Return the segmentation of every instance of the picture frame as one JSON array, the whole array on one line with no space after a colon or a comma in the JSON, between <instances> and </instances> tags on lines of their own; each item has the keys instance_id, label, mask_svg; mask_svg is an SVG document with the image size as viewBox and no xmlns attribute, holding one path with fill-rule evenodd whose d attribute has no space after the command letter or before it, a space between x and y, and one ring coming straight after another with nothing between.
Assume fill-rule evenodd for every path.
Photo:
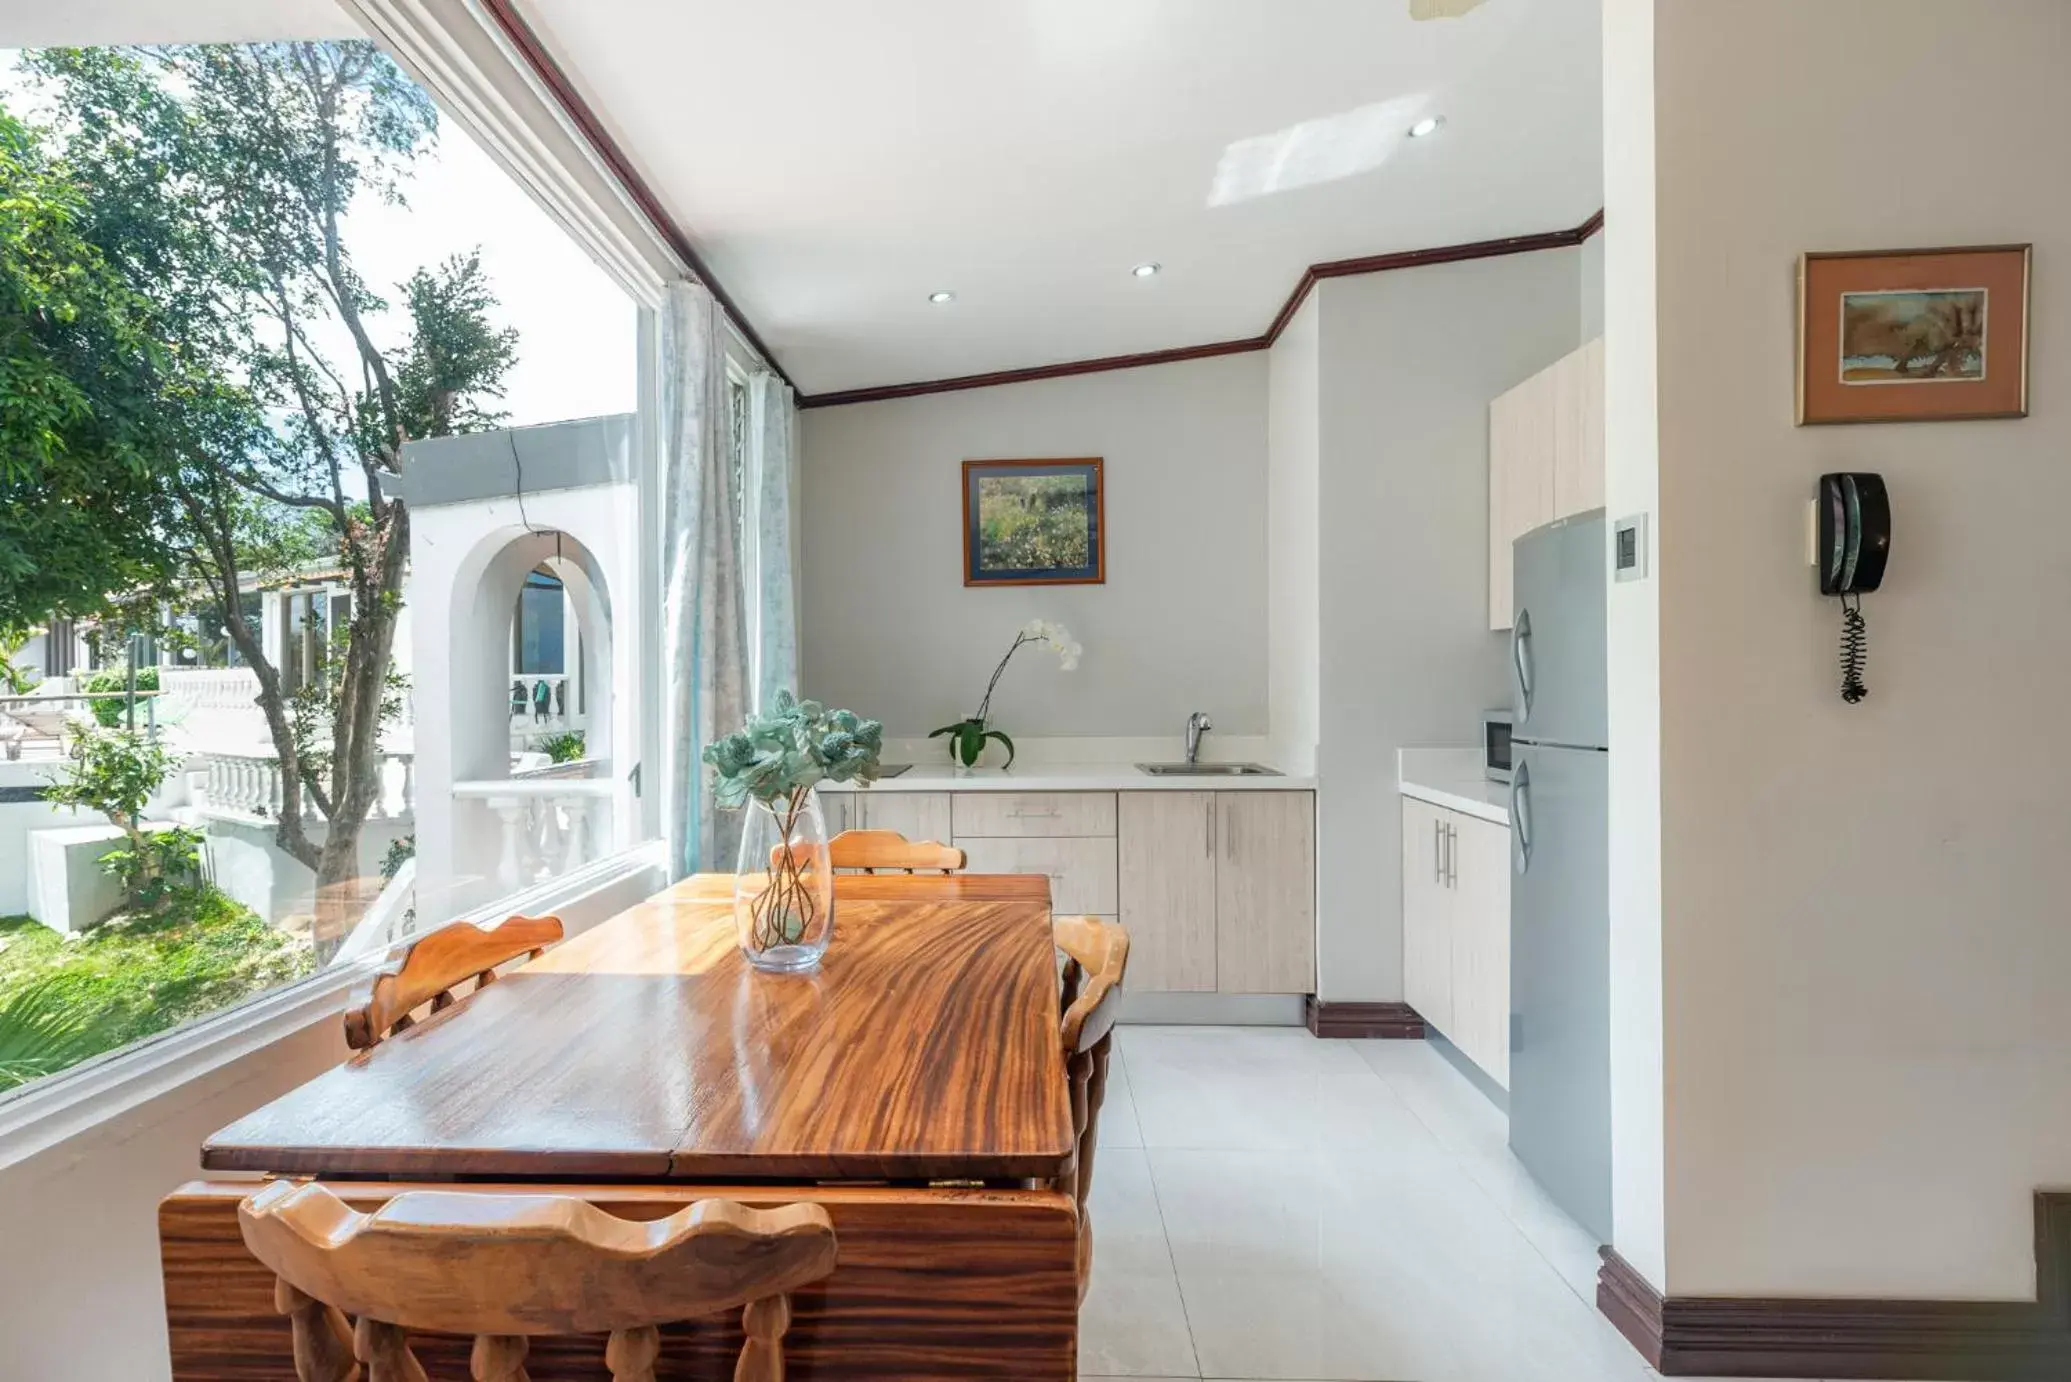
<instances>
[{"instance_id":1,"label":"picture frame","mask_svg":"<svg viewBox=\"0 0 2071 1382\"><path fill-rule=\"evenodd\" d=\"M1805 253L1799 262L1796 421L1799 425L1879 422L1976 420L2027 416L2031 245L2009 245Z\"/></svg>"},{"instance_id":2,"label":"picture frame","mask_svg":"<svg viewBox=\"0 0 2071 1382\"><path fill-rule=\"evenodd\" d=\"M967 587L1088 584L1105 582L1104 461L1096 458L965 460L962 466L962 501L964 582Z\"/></svg>"}]
</instances>

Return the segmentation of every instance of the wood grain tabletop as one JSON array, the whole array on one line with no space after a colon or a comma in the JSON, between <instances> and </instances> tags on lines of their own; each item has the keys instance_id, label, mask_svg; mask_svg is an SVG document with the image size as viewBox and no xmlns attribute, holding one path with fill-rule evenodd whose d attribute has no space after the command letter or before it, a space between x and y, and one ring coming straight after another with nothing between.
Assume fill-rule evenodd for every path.
<instances>
[{"instance_id":1,"label":"wood grain tabletop","mask_svg":"<svg viewBox=\"0 0 2071 1382\"><path fill-rule=\"evenodd\" d=\"M816 975L768 975L751 970L735 945L729 877L699 874L576 937L425 1022L333 1069L220 1131L202 1149L205 1168L297 1174L455 1175L521 1179L594 1177L803 1180L1007 1180L1058 1175L1072 1155L1072 1125L1061 1057L1047 879L1039 875L843 876L837 882L836 935Z\"/></svg>"}]
</instances>

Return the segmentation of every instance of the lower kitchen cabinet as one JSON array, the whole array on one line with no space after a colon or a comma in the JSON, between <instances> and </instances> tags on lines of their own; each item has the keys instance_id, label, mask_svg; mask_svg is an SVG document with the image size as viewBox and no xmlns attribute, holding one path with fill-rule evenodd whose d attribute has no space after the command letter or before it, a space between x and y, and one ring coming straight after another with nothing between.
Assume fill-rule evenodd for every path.
<instances>
[{"instance_id":1,"label":"lower kitchen cabinet","mask_svg":"<svg viewBox=\"0 0 2071 1382\"><path fill-rule=\"evenodd\" d=\"M1403 798L1403 920L1405 1001L1500 1086L1508 1085L1510 927L1509 918L1510 836L1505 826L1410 798Z\"/></svg>"},{"instance_id":2,"label":"lower kitchen cabinet","mask_svg":"<svg viewBox=\"0 0 2071 1382\"><path fill-rule=\"evenodd\" d=\"M1135 992L1306 993L1314 992L1314 796L1306 791L1243 791L1212 792L1123 792L1119 796L1118 841L1120 919L1132 938L1127 988Z\"/></svg>"},{"instance_id":3,"label":"lower kitchen cabinet","mask_svg":"<svg viewBox=\"0 0 2071 1382\"><path fill-rule=\"evenodd\" d=\"M1310 994L1315 990L1315 810L1312 790L1245 789L1096 792L963 792L823 791L828 830L892 829L907 837L952 843L965 851L970 872L1039 873L1049 877L1054 912L1118 917L1132 937L1126 988L1136 993Z\"/></svg>"},{"instance_id":4,"label":"lower kitchen cabinet","mask_svg":"<svg viewBox=\"0 0 2071 1382\"><path fill-rule=\"evenodd\" d=\"M1217 938L1216 795L1209 792L1160 791L1119 794L1118 842L1120 915L1131 942L1125 987L1133 991L1211 992L1217 989Z\"/></svg>"},{"instance_id":5,"label":"lower kitchen cabinet","mask_svg":"<svg viewBox=\"0 0 2071 1382\"><path fill-rule=\"evenodd\" d=\"M1452 985L1453 900L1445 878L1446 829L1453 814L1419 799L1402 799L1403 976L1404 1000L1431 1026L1448 1033L1453 1029Z\"/></svg>"},{"instance_id":6,"label":"lower kitchen cabinet","mask_svg":"<svg viewBox=\"0 0 2071 1382\"><path fill-rule=\"evenodd\" d=\"M1242 791L1217 794L1216 929L1217 991L1227 993L1311 993L1315 987L1314 796L1305 792Z\"/></svg>"}]
</instances>

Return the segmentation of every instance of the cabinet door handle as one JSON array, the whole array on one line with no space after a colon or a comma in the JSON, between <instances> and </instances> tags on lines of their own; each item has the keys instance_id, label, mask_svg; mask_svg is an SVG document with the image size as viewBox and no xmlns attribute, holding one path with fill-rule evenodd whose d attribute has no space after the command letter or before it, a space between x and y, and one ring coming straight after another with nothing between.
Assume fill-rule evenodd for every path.
<instances>
[{"instance_id":1,"label":"cabinet door handle","mask_svg":"<svg viewBox=\"0 0 2071 1382\"><path fill-rule=\"evenodd\" d=\"M1442 886L1444 877L1443 852L1443 821L1433 818L1434 858L1434 883Z\"/></svg>"},{"instance_id":2,"label":"cabinet door handle","mask_svg":"<svg viewBox=\"0 0 2071 1382\"><path fill-rule=\"evenodd\" d=\"M1448 823L1445 828L1446 832L1446 887L1456 889L1457 885L1457 829Z\"/></svg>"},{"instance_id":3,"label":"cabinet door handle","mask_svg":"<svg viewBox=\"0 0 2071 1382\"><path fill-rule=\"evenodd\" d=\"M1204 856L1212 859L1215 851L1216 813L1214 801L1211 797L1204 804Z\"/></svg>"}]
</instances>

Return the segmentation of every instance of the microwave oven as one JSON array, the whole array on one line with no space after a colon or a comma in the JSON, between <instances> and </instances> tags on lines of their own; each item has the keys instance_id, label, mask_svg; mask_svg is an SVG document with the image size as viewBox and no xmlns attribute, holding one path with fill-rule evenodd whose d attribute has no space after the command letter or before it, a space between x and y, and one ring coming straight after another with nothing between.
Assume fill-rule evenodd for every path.
<instances>
[{"instance_id":1,"label":"microwave oven","mask_svg":"<svg viewBox=\"0 0 2071 1382\"><path fill-rule=\"evenodd\" d=\"M1485 775L1489 780L1508 784L1512 779L1512 736L1513 714L1507 709L1485 711L1482 716L1482 741Z\"/></svg>"}]
</instances>

